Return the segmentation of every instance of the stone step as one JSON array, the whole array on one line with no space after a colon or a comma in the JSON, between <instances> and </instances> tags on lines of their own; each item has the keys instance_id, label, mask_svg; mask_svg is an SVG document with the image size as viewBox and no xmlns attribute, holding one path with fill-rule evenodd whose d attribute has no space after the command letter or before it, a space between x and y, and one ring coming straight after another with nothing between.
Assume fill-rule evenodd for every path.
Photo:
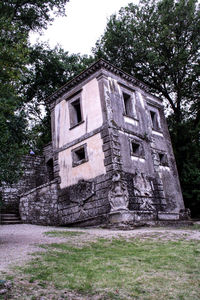
<instances>
[{"instance_id":1,"label":"stone step","mask_svg":"<svg viewBox=\"0 0 200 300\"><path fill-rule=\"evenodd\" d=\"M0 215L2 219L6 219L11 218L9 219L16 218L20 218L18 216L14 214L12 215L8 215L4 214L6 215Z\"/></svg>"},{"instance_id":2,"label":"stone step","mask_svg":"<svg viewBox=\"0 0 200 300\"><path fill-rule=\"evenodd\" d=\"M21 220L18 218L1 218L1 223L9 221L12 222Z\"/></svg>"},{"instance_id":3,"label":"stone step","mask_svg":"<svg viewBox=\"0 0 200 300\"><path fill-rule=\"evenodd\" d=\"M17 221L4 221L0 223L0 225L10 225L21 224L23 223L19 220Z\"/></svg>"},{"instance_id":4,"label":"stone step","mask_svg":"<svg viewBox=\"0 0 200 300\"><path fill-rule=\"evenodd\" d=\"M0 214L0 224L3 225L14 224L18 224L22 223L18 215L17 214L13 214L9 213L10 214Z\"/></svg>"},{"instance_id":5,"label":"stone step","mask_svg":"<svg viewBox=\"0 0 200 300\"><path fill-rule=\"evenodd\" d=\"M14 213L0 213L0 216L16 216L17 215L18 217L18 214L13 212Z\"/></svg>"}]
</instances>

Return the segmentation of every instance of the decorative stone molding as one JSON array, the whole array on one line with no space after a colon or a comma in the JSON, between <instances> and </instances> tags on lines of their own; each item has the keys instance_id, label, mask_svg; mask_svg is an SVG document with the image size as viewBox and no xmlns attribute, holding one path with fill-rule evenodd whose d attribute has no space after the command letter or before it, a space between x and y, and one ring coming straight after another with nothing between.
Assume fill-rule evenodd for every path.
<instances>
[{"instance_id":1,"label":"decorative stone molding","mask_svg":"<svg viewBox=\"0 0 200 300\"><path fill-rule=\"evenodd\" d=\"M46 101L49 105L51 103L60 97L65 93L84 80L92 74L101 68L111 72L119 76L129 82L135 85L148 92L150 90L148 86L142 82L125 72L116 67L102 59L100 59L79 75L75 77L75 78L68 82L62 87L53 94L46 99Z\"/></svg>"},{"instance_id":2,"label":"decorative stone molding","mask_svg":"<svg viewBox=\"0 0 200 300\"><path fill-rule=\"evenodd\" d=\"M140 204L140 210L145 211L151 210L155 210L155 206L152 200L152 199L154 195L154 189L153 182L149 180L149 179L144 173L136 171L135 175L133 178L134 192L135 196L139 198Z\"/></svg>"},{"instance_id":3,"label":"decorative stone molding","mask_svg":"<svg viewBox=\"0 0 200 300\"><path fill-rule=\"evenodd\" d=\"M147 177L144 173L136 171L133 179L134 185L134 192L135 196L149 197L153 197L153 192L154 186L153 188L152 182L149 181Z\"/></svg>"},{"instance_id":4,"label":"decorative stone molding","mask_svg":"<svg viewBox=\"0 0 200 300\"><path fill-rule=\"evenodd\" d=\"M128 210L128 203L129 205L128 196L128 191L126 185L121 179L121 175L117 172L115 172L112 178L111 188L108 195L109 202L111 206L111 212L117 211L120 210Z\"/></svg>"}]
</instances>

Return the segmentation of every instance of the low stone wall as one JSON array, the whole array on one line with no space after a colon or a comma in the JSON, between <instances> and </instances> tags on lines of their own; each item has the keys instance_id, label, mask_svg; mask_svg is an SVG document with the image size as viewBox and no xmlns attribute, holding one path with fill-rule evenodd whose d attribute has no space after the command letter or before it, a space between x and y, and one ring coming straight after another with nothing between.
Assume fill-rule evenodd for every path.
<instances>
[{"instance_id":1,"label":"low stone wall","mask_svg":"<svg viewBox=\"0 0 200 300\"><path fill-rule=\"evenodd\" d=\"M20 198L19 211L21 219L24 223L43 225L59 225L58 214L58 193L57 180L52 180L54 181L49 182L29 191L29 192L22 194Z\"/></svg>"},{"instance_id":2,"label":"low stone wall","mask_svg":"<svg viewBox=\"0 0 200 300\"><path fill-rule=\"evenodd\" d=\"M3 204L2 211L3 212L7 213L11 212L18 213L20 195L49 181L47 169L45 165L44 158L43 156L27 155L22 158L22 167L24 168L23 175L15 184L9 185L4 184L0 189Z\"/></svg>"}]
</instances>

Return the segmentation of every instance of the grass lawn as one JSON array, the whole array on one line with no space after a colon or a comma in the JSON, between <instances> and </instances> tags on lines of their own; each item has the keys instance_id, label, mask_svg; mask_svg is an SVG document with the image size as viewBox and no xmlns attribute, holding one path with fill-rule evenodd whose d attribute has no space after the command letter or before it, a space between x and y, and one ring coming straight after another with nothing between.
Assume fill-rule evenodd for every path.
<instances>
[{"instance_id":1,"label":"grass lawn","mask_svg":"<svg viewBox=\"0 0 200 300\"><path fill-rule=\"evenodd\" d=\"M99 239L93 242L77 246L72 241L74 237L78 238L82 236L80 232L60 232L48 232L47 234L53 236L65 236L66 242L57 244L43 245L46 251L38 253L29 264L22 268L17 269L11 279L17 282L9 299L41 299L67 299L153 299L190 299L195 300L200 299L200 241L195 241L180 240L174 241L168 241L160 239L154 240L150 238L143 240L139 238L130 239L126 240L122 238L114 239ZM79 298L68 298L67 294L71 292Z\"/></svg>"}]
</instances>

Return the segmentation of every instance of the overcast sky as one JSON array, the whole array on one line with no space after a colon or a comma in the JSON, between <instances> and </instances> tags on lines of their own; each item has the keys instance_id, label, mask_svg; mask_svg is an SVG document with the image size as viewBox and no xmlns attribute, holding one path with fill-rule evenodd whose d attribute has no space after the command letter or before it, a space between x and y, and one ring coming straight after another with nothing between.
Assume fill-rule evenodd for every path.
<instances>
[{"instance_id":1,"label":"overcast sky","mask_svg":"<svg viewBox=\"0 0 200 300\"><path fill-rule=\"evenodd\" d=\"M42 37L39 37L39 41L49 41L50 46L53 47L58 43L63 48L70 53L91 54L91 49L95 44L97 40L103 33L107 23L107 19L109 18L111 14L118 12L120 8L126 5L131 2L137 4L138 0L130 1L132 0L71 0L66 6L67 17L57 18L53 24L45 31ZM31 42L34 43L38 39L38 35L35 34L31 36Z\"/></svg>"}]
</instances>

